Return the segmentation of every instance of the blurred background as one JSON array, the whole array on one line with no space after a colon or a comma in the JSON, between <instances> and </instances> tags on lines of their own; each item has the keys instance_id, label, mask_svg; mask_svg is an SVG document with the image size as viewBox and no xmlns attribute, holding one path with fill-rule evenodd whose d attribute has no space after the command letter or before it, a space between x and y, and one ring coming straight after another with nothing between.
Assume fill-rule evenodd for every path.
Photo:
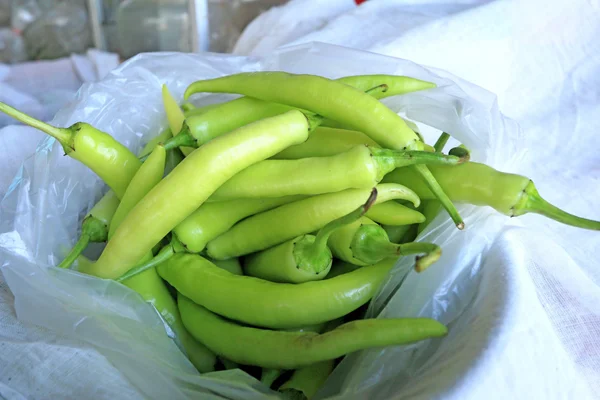
<instances>
[{"instance_id":1,"label":"blurred background","mask_svg":"<svg viewBox=\"0 0 600 400\"><path fill-rule=\"evenodd\" d=\"M20 109L39 119L48 120L70 100L83 83L101 79L120 63L140 53L158 51L200 52L231 52L246 26L261 13L288 2L285 0L0 0L0 100ZM0 115L0 128L15 122L6 115Z\"/></svg>"},{"instance_id":2,"label":"blurred background","mask_svg":"<svg viewBox=\"0 0 600 400\"><path fill-rule=\"evenodd\" d=\"M0 62L9 64L35 60L57 59L75 53L82 53L91 48L117 53L122 60L142 52L155 51L204 51L227 52L231 51L238 37L247 24L262 12L270 8L288 2L285 0L0 0Z\"/></svg>"}]
</instances>

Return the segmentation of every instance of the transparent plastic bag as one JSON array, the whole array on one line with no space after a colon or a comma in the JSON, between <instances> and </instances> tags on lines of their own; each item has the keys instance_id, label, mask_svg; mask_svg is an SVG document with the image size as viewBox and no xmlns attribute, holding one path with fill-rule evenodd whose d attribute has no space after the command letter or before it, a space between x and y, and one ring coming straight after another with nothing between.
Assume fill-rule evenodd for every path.
<instances>
[{"instance_id":1,"label":"transparent plastic bag","mask_svg":"<svg viewBox=\"0 0 600 400\"><path fill-rule=\"evenodd\" d=\"M40 325L92 344L116 366L148 398L182 399L191 397L242 399L278 397L253 378L238 370L199 375L165 332L165 327L158 314L135 293L122 285L54 267L76 240L81 219L106 189L102 182L83 165L63 155L60 146L51 139L44 139L34 154L24 163L0 205L0 248L2 271L15 297L15 305L19 319ZM417 123L424 136L432 141L441 129L449 132L472 150L472 159L507 171L519 158L516 145L520 138L518 127L499 113L494 96L484 90L441 71L428 69L407 61L320 43L314 43L281 49L264 58L249 58L230 55L165 53L142 54L123 64L100 82L84 84L71 104L56 115L52 123L62 127L83 120L113 135L135 152L166 125L161 98L161 85L165 83L180 101L185 87L193 81L244 71L271 70L316 74L333 78L349 75L373 73L407 75L438 83L438 88L384 100L391 108ZM466 231L458 231L442 213L419 238L440 244L444 248L441 260L421 275L411 271L411 258L401 259L371 303L368 312L373 317L433 317L451 326L449 337L404 346L364 351L347 356L336 369L317 398L388 398L413 385L414 377L430 376L452 353L454 340L468 334L468 321L463 317L477 312L475 298L482 273L480 266L496 237L508 219L487 208L460 206L467 225ZM208 103L228 97L223 95L203 95L197 103ZM436 396L434 385L428 398Z\"/></svg>"}]
</instances>

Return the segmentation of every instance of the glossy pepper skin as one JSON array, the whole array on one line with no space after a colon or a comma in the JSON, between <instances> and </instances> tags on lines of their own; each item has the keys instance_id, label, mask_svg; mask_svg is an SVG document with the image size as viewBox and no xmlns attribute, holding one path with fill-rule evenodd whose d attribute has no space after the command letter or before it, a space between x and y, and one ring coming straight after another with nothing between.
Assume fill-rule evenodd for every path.
<instances>
[{"instance_id":1,"label":"glossy pepper skin","mask_svg":"<svg viewBox=\"0 0 600 400\"><path fill-rule=\"evenodd\" d=\"M469 162L456 167L448 168L436 166L430 166L429 168L452 201L459 203L467 203L480 206L489 206L506 215L512 215L512 209L518 202L530 181L528 178L519 175L500 172L484 164ZM406 185L415 191L421 199L433 200L434 196L416 173L408 168L402 168L392 172L382 179L386 182L392 182Z\"/></svg>"},{"instance_id":2,"label":"glossy pepper skin","mask_svg":"<svg viewBox=\"0 0 600 400\"><path fill-rule=\"evenodd\" d=\"M214 371L217 362L216 355L199 342L192 337L183 324L176 302L172 297L164 283L158 275L155 269L150 269L140 274L130 278L122 283L141 295L145 301L151 303L173 330L179 339L184 349L189 360L199 372L204 373Z\"/></svg>"},{"instance_id":3,"label":"glossy pepper skin","mask_svg":"<svg viewBox=\"0 0 600 400\"><path fill-rule=\"evenodd\" d=\"M114 192L120 200L130 181L141 165L141 161L126 147L120 143L107 133L103 132L84 122L79 122L67 128L57 128L27 115L4 103L0 102L0 111L5 113L26 124L40 130L54 138L62 145L65 154L85 165L98 175Z\"/></svg>"},{"instance_id":4,"label":"glossy pepper skin","mask_svg":"<svg viewBox=\"0 0 600 400\"><path fill-rule=\"evenodd\" d=\"M234 225L230 230L208 243L207 248L207 255L214 259L225 259L248 254L268 248L301 235L310 233L320 229L328 223L353 211L367 200L371 193L371 189L348 189L343 191L318 195L281 206L247 218ZM394 199L401 199L408 200L418 207L420 199L409 189L401 185L386 184L376 186L378 195L375 204ZM283 225L280 221L287 221Z\"/></svg>"},{"instance_id":5,"label":"glossy pepper skin","mask_svg":"<svg viewBox=\"0 0 600 400\"><path fill-rule=\"evenodd\" d=\"M117 278L139 263L146 254L174 228L207 200L210 195L227 180L243 169L259 161L266 159L291 145L300 143L308 138L309 130L309 123L306 116L298 111L291 111L284 114L250 124L215 139L193 152L178 165L133 208L116 231L92 269L86 272L99 277L113 279Z\"/></svg>"},{"instance_id":6,"label":"glossy pepper skin","mask_svg":"<svg viewBox=\"0 0 600 400\"><path fill-rule=\"evenodd\" d=\"M454 202L461 203L467 203L480 206L490 206L499 212L508 216L514 217L530 213L536 213L565 224L589 230L600 230L600 221L583 218L566 212L551 204L541 197L532 181L528 178L520 175L500 172L484 164L470 162L450 168L446 168L439 166L431 166L432 173L443 189ZM430 190L418 180L415 174L411 174L407 169L402 168L387 175L383 181L390 182L402 182L413 188L425 199L435 199Z\"/></svg>"},{"instance_id":7,"label":"glossy pepper skin","mask_svg":"<svg viewBox=\"0 0 600 400\"><path fill-rule=\"evenodd\" d=\"M193 93L208 92L236 93L275 103L283 104L314 112L331 119L345 123L355 129L364 133L384 148L395 149L421 149L415 145L420 143L416 134L406 124L403 119L376 99L366 94L361 90L343 83L314 75L300 75L281 72L251 72L235 74L224 77L194 82L186 90L184 96L187 100Z\"/></svg>"},{"instance_id":8,"label":"glossy pepper skin","mask_svg":"<svg viewBox=\"0 0 600 400\"><path fill-rule=\"evenodd\" d=\"M367 201L357 209L343 216L328 223L314 235L309 234L298 237L262 251L245 257L244 270L247 275L253 276L275 282L292 283L300 283L323 279L328 273L333 261L333 256L327 244L330 237L336 230L361 218L376 200L377 196L377 190L373 189Z\"/></svg>"},{"instance_id":9,"label":"glossy pepper skin","mask_svg":"<svg viewBox=\"0 0 600 400\"><path fill-rule=\"evenodd\" d=\"M252 277L234 275L216 266L200 256L191 254L177 254L157 267L159 275L177 289L178 292L210 310L228 318L256 326L278 329L291 328L322 323L341 317L356 309L370 300L389 271L394 265L394 260L387 260L376 265L364 267L356 271L331 279L295 284L275 283ZM203 283L198 287L198 281Z\"/></svg>"},{"instance_id":10,"label":"glossy pepper skin","mask_svg":"<svg viewBox=\"0 0 600 400\"><path fill-rule=\"evenodd\" d=\"M345 152L326 157L314 157L295 160L264 160L245 169L224 183L210 198L215 201L242 198L267 198L294 195L313 195L340 191L353 188L368 189L373 187L388 173L399 167L421 164L433 165L440 164L457 165L465 160L457 157L421 151L397 151L359 145Z\"/></svg>"},{"instance_id":11,"label":"glossy pepper skin","mask_svg":"<svg viewBox=\"0 0 600 400\"><path fill-rule=\"evenodd\" d=\"M362 132L351 130L331 128L320 126L319 125L304 143L289 147L272 157L270 159L299 159L313 157L323 157L332 156L349 150L359 145L365 145L373 147L379 147L378 144Z\"/></svg>"},{"instance_id":12,"label":"glossy pepper skin","mask_svg":"<svg viewBox=\"0 0 600 400\"><path fill-rule=\"evenodd\" d=\"M313 112L319 115L342 123L346 126L364 133L384 148L395 150L422 150L425 146L418 136L401 117L375 98L356 88L337 81L314 75L302 75L283 72L251 72L235 74L219 78L197 81L189 85L184 95L187 100L192 94L201 92L242 94L270 102L284 104ZM434 193L453 220L458 229L464 229L464 223L455 207L436 181L426 165L416 165L412 168L417 170L430 189Z\"/></svg>"},{"instance_id":13,"label":"glossy pepper skin","mask_svg":"<svg viewBox=\"0 0 600 400\"><path fill-rule=\"evenodd\" d=\"M304 196L291 196L268 198L250 198L213 202L208 202L203 204L174 228L173 232L189 252L198 253L204 250L207 243L222 234L226 232L239 221L254 214L269 210L281 205L302 199Z\"/></svg>"},{"instance_id":14,"label":"glossy pepper skin","mask_svg":"<svg viewBox=\"0 0 600 400\"><path fill-rule=\"evenodd\" d=\"M288 332L268 330L239 325L232 321L227 320L213 313L180 294L177 298L184 325L196 339L202 342L215 353L240 364L260 366L264 368L295 369L326 360L331 360L352 352L368 348L408 344L429 338L445 336L448 329L437 321L425 318L401 319L377 319L357 320L349 322L323 334L311 332Z\"/></svg>"}]
</instances>

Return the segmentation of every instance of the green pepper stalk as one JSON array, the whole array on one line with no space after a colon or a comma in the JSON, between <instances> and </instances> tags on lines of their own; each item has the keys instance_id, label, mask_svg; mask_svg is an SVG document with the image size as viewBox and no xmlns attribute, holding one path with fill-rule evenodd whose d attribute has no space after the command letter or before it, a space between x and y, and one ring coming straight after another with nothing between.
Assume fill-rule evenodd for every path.
<instances>
[{"instance_id":1,"label":"green pepper stalk","mask_svg":"<svg viewBox=\"0 0 600 400\"><path fill-rule=\"evenodd\" d=\"M529 213L536 213L565 224L585 229L600 230L600 222L573 215L562 210L543 199L538 192L533 182L529 178L519 175L500 172L484 164L469 162L454 167L432 166L430 168L435 177L453 202L484 206L489 206L501 213L511 217L515 217ZM402 168L392 172L384 177L383 182L392 182L404 184L414 190L423 200L436 198L433 194L414 172L407 168Z\"/></svg>"},{"instance_id":2,"label":"green pepper stalk","mask_svg":"<svg viewBox=\"0 0 600 400\"><path fill-rule=\"evenodd\" d=\"M250 255L246 258L244 268L245 274L274 282L293 283L299 283L323 279L328 273L332 263L332 254L327 245L328 240L332 233L341 227L357 220L370 208L377 198L377 190L373 189L365 203L355 210L341 217L330 222L320 229L316 236L310 234L306 234L259 252Z\"/></svg>"},{"instance_id":3,"label":"green pepper stalk","mask_svg":"<svg viewBox=\"0 0 600 400\"><path fill-rule=\"evenodd\" d=\"M307 117L301 112L293 110L284 114L247 125L208 143L190 154L164 179L159 182L128 214L113 236L108 242L97 262L86 273L107 279L116 279L138 264L143 257L161 240L189 215L197 209L226 181L240 171L257 162L267 159L288 146L300 143L309 137L309 125ZM147 218L150 214L161 218Z\"/></svg>"},{"instance_id":4,"label":"green pepper stalk","mask_svg":"<svg viewBox=\"0 0 600 400\"><path fill-rule=\"evenodd\" d=\"M0 101L0 111L34 128L38 129L56 139L61 145L66 155L84 164L99 176L115 193L118 198L122 197L130 181L141 165L141 161L126 147L121 144L110 135L99 130L84 122L78 122L67 128L58 128L34 118Z\"/></svg>"},{"instance_id":5,"label":"green pepper stalk","mask_svg":"<svg viewBox=\"0 0 600 400\"><path fill-rule=\"evenodd\" d=\"M359 145L343 153L327 157L308 158L293 160L265 160L249 167L239 173L223 184L211 197L211 201L258 197L263 198L293 195L312 195L339 191L352 188L367 189L377 185L386 174L400 167L422 164L433 165L457 165L469 159L421 151L399 151Z\"/></svg>"},{"instance_id":6,"label":"green pepper stalk","mask_svg":"<svg viewBox=\"0 0 600 400\"><path fill-rule=\"evenodd\" d=\"M69 268L78 258L86 248L90 242L103 242L107 240L110 222L119 205L119 200L112 190L105 194L91 210L84 219L82 223L80 237L69 253L58 266L60 268Z\"/></svg>"},{"instance_id":7,"label":"green pepper stalk","mask_svg":"<svg viewBox=\"0 0 600 400\"><path fill-rule=\"evenodd\" d=\"M388 258L396 258L412 254L426 254L416 259L415 270L420 273L438 260L441 255L441 248L435 244L427 243L412 243L398 244L390 242L386 232L382 227L363 216L360 220L341 228L332 234L328 244L335 257L354 264L364 266L374 264Z\"/></svg>"},{"instance_id":8,"label":"green pepper stalk","mask_svg":"<svg viewBox=\"0 0 600 400\"><path fill-rule=\"evenodd\" d=\"M450 136L447 132L442 132L442 133L439 137L435 143L433 147L435 152L442 152L444 147L447 143L450 138Z\"/></svg>"}]
</instances>

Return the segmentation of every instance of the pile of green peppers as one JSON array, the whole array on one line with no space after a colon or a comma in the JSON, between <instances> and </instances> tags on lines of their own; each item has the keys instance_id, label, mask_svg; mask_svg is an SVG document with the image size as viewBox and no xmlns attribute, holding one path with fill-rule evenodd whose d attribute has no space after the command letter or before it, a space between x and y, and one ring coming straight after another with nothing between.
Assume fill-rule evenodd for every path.
<instances>
[{"instance_id":1,"label":"pile of green peppers","mask_svg":"<svg viewBox=\"0 0 600 400\"><path fill-rule=\"evenodd\" d=\"M362 349L404 345L424 340L440 340L448 331L445 325L429 318L364 319L362 311L400 257L413 256L418 273L432 266L443 254L438 244L415 241L418 234L442 211L462 230L466 227L454 204L463 203L490 207L510 217L534 212L560 222L585 229L600 230L600 223L566 213L542 199L530 178L506 173L472 161L463 145L443 152L450 135L445 133L431 146L398 115L383 104L381 98L435 88L434 84L406 76L375 75L349 76L337 80L278 72L253 72L194 82L186 89L185 100L197 93L230 93L243 95L235 100L202 107L177 103L163 86L163 98L170 129L160 132L137 156L108 134L80 121L67 129L50 126L0 102L1 111L54 137L63 147L65 154L83 163L104 180L110 189L82 220L80 238L58 266L105 279L113 279L138 292L157 309L176 334L187 357L200 373L233 368L245 369L273 389L296 398L312 398L344 355ZM107 242L102 254L95 262L81 255L90 242Z\"/></svg>"}]
</instances>

